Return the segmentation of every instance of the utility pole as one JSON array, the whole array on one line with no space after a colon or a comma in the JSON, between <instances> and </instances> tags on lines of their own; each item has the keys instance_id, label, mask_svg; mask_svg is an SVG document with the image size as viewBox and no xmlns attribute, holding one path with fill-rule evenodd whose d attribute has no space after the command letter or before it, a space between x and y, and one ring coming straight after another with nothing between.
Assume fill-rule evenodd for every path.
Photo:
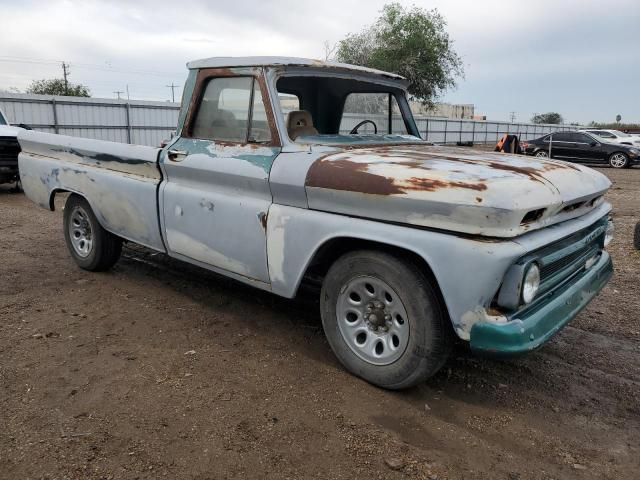
<instances>
[{"instance_id":1,"label":"utility pole","mask_svg":"<svg viewBox=\"0 0 640 480\"><path fill-rule=\"evenodd\" d=\"M127 83L126 88L127 98L128 102L130 100L129 87Z\"/></svg>"},{"instance_id":2,"label":"utility pole","mask_svg":"<svg viewBox=\"0 0 640 480\"><path fill-rule=\"evenodd\" d=\"M516 112L512 111L511 113L510 111L510 117L511 123L514 123L516 116Z\"/></svg>"},{"instance_id":3,"label":"utility pole","mask_svg":"<svg viewBox=\"0 0 640 480\"><path fill-rule=\"evenodd\" d=\"M68 71L69 65L67 64L63 61L62 64L64 83L64 87L65 95L68 95L68 76L69 72Z\"/></svg>"},{"instance_id":4,"label":"utility pole","mask_svg":"<svg viewBox=\"0 0 640 480\"><path fill-rule=\"evenodd\" d=\"M121 98L121 94L126 92L122 91L114 91L113 93L117 95L117 99L120 100Z\"/></svg>"},{"instance_id":5,"label":"utility pole","mask_svg":"<svg viewBox=\"0 0 640 480\"><path fill-rule=\"evenodd\" d=\"M175 88L179 87L177 86L179 85L174 85L173 81L171 85L166 85L166 87L171 89L172 101L173 102L175 103Z\"/></svg>"}]
</instances>

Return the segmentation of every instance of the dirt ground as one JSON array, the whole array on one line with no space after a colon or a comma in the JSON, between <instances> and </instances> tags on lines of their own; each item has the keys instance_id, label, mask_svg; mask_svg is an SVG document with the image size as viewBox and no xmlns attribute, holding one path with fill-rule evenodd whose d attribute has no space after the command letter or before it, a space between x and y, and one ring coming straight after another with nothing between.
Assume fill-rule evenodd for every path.
<instances>
[{"instance_id":1,"label":"dirt ground","mask_svg":"<svg viewBox=\"0 0 640 480\"><path fill-rule=\"evenodd\" d=\"M615 183L608 197L615 207L617 238L611 246L617 273L601 295L567 328L541 350L513 361L478 359L460 347L439 375L417 388L397 393L376 389L342 370L323 337L317 307L308 297L290 302L137 248L127 248L121 261L110 273L92 274L77 268L66 251L61 230L61 207L54 214L36 207L23 196L0 187L0 477L4 479L238 479L251 478L292 479L629 479L640 479L640 253L632 249L632 227L640 218L640 168L622 171L602 169Z\"/></svg>"}]
</instances>

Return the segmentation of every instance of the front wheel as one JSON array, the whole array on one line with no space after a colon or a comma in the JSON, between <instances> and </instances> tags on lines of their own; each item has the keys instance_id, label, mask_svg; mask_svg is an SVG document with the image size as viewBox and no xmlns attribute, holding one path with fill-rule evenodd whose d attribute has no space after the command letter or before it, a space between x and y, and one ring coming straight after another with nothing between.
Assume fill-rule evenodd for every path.
<instances>
[{"instance_id":1,"label":"front wheel","mask_svg":"<svg viewBox=\"0 0 640 480\"><path fill-rule=\"evenodd\" d=\"M65 241L69 251L76 264L83 269L91 271L105 271L111 268L119 259L122 248L122 239L105 230L100 224L87 201L78 195L73 194L68 197L65 206L63 220Z\"/></svg>"},{"instance_id":2,"label":"front wheel","mask_svg":"<svg viewBox=\"0 0 640 480\"><path fill-rule=\"evenodd\" d=\"M422 382L437 372L448 358L452 343L450 326L431 281L411 262L400 257L382 252L363 250L349 253L337 260L331 267L324 280L321 295L321 311L324 330L331 348L347 370L373 384L387 389L400 389L410 387Z\"/></svg>"},{"instance_id":3,"label":"front wheel","mask_svg":"<svg viewBox=\"0 0 640 480\"><path fill-rule=\"evenodd\" d=\"M542 158L548 158L548 152L545 150L538 150L534 155L535 157Z\"/></svg>"},{"instance_id":4,"label":"front wheel","mask_svg":"<svg viewBox=\"0 0 640 480\"><path fill-rule=\"evenodd\" d=\"M621 152L618 152L611 155L609 159L609 163L611 167L616 168L626 168L629 164L629 157L625 154Z\"/></svg>"}]
</instances>

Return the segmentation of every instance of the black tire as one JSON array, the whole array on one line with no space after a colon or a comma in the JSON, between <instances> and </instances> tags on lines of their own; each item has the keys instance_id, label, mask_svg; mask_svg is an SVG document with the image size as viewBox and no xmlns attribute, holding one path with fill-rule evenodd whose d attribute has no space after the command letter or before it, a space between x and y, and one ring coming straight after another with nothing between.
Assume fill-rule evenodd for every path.
<instances>
[{"instance_id":1,"label":"black tire","mask_svg":"<svg viewBox=\"0 0 640 480\"><path fill-rule=\"evenodd\" d=\"M638 222L635 227L634 236L634 245L635 249L640 250L640 222Z\"/></svg>"},{"instance_id":2,"label":"black tire","mask_svg":"<svg viewBox=\"0 0 640 480\"><path fill-rule=\"evenodd\" d=\"M86 199L76 194L72 194L68 198L65 205L63 219L63 228L66 245L73 259L80 268L91 271L105 271L110 269L118 260L121 254L122 246L122 239L105 230L100 224ZM73 217L75 211L81 211L87 222L89 229L91 241L91 246L86 255L82 255L77 251L71 236L71 224Z\"/></svg>"},{"instance_id":3,"label":"black tire","mask_svg":"<svg viewBox=\"0 0 640 480\"><path fill-rule=\"evenodd\" d=\"M436 292L436 287L430 279L408 259L374 250L364 250L347 253L337 260L330 268L323 282L320 305L323 327L329 343L336 356L348 371L377 386L388 389L401 389L410 387L423 382L438 371L448 358L452 345L452 332L448 317ZM348 283L359 277L369 277L381 280L394 289L406 311L409 331L406 347L399 358L387 365L377 365L367 361L355 354L340 330L337 312L340 295L345 294Z\"/></svg>"},{"instance_id":4,"label":"black tire","mask_svg":"<svg viewBox=\"0 0 640 480\"><path fill-rule=\"evenodd\" d=\"M608 160L609 164L613 168L628 168L630 165L629 157L626 153L622 152L615 152L610 155ZM615 161L615 159L623 159L623 161Z\"/></svg>"}]
</instances>

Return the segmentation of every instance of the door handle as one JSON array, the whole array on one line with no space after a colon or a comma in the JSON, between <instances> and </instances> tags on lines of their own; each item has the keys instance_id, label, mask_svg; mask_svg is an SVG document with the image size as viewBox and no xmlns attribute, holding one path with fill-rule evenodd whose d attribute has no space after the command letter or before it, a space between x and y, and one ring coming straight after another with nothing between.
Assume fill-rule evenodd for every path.
<instances>
[{"instance_id":1,"label":"door handle","mask_svg":"<svg viewBox=\"0 0 640 480\"><path fill-rule=\"evenodd\" d=\"M169 160L175 162L179 162L183 160L188 155L188 151L170 149L172 150L168 150L167 154Z\"/></svg>"}]
</instances>

